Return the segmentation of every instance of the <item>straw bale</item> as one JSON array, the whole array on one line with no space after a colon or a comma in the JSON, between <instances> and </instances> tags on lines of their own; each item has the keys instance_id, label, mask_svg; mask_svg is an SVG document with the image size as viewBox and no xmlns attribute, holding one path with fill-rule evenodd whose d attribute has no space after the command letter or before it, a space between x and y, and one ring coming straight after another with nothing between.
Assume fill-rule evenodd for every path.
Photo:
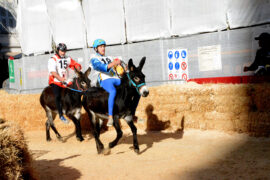
<instances>
[{"instance_id":1,"label":"straw bale","mask_svg":"<svg viewBox=\"0 0 270 180\"><path fill-rule=\"evenodd\" d=\"M251 103L251 97L247 96L240 96L232 94L233 95L225 95L213 96L213 100L216 106L217 105L224 105L231 106L235 104L238 106L242 106L247 105L248 107Z\"/></svg>"},{"instance_id":2,"label":"straw bale","mask_svg":"<svg viewBox=\"0 0 270 180\"><path fill-rule=\"evenodd\" d=\"M233 117L234 119L234 114L229 112L225 113L221 113L216 111L211 111L213 112L205 112L204 117L204 118L208 120L215 121L225 120L232 121Z\"/></svg>"},{"instance_id":3,"label":"straw bale","mask_svg":"<svg viewBox=\"0 0 270 180\"><path fill-rule=\"evenodd\" d=\"M252 103L253 102L255 107L256 107L258 111L270 111L270 86L268 84L264 84L260 86L256 85L253 90L254 91L251 91L250 95L252 99Z\"/></svg>"},{"instance_id":4,"label":"straw bale","mask_svg":"<svg viewBox=\"0 0 270 180\"><path fill-rule=\"evenodd\" d=\"M232 95L243 96L247 96L249 91L252 86L253 85L245 84L215 84L210 86L213 88L214 95L218 96L221 95Z\"/></svg>"},{"instance_id":5,"label":"straw bale","mask_svg":"<svg viewBox=\"0 0 270 180\"><path fill-rule=\"evenodd\" d=\"M177 129L182 128L180 127L185 126L185 115L184 117L185 112L179 112L181 113L176 113L175 115L170 117L171 127L175 127ZM183 125L182 123L183 120Z\"/></svg>"},{"instance_id":6,"label":"straw bale","mask_svg":"<svg viewBox=\"0 0 270 180\"><path fill-rule=\"evenodd\" d=\"M40 94L9 94L5 91L4 90L0 90L0 98L4 101L1 101L0 106L0 117L17 124L25 130L44 130L46 119L47 121L46 115L44 110L40 104L39 100ZM62 129L67 130L74 129L74 126L70 124L68 126L64 124L60 121L58 116L57 116L54 122L55 122L56 127Z\"/></svg>"},{"instance_id":7,"label":"straw bale","mask_svg":"<svg viewBox=\"0 0 270 180\"><path fill-rule=\"evenodd\" d=\"M248 115L248 130L251 135L256 136L270 136L270 130L269 132L270 126L270 113L268 112L250 112Z\"/></svg>"},{"instance_id":8,"label":"straw bale","mask_svg":"<svg viewBox=\"0 0 270 180\"><path fill-rule=\"evenodd\" d=\"M270 110L270 84L205 84L201 85L196 83L189 83L178 85L164 85L156 87L149 87L150 95L145 98L141 98L136 114L142 122L145 120L145 123L141 123L140 126L147 125L147 116L146 109L150 104L153 108L152 114L156 115L159 121L170 121L170 126L179 126L180 121L184 118L186 127L204 129L215 129L227 131L248 132L246 133L255 134L259 132L263 132L270 131L268 124L269 118L267 114ZM0 105L0 116L6 119L17 123L27 130L44 130L44 124L46 120L46 115L39 103L39 94L33 95L11 95L0 90L0 98L5 100ZM86 128L90 127L89 120L83 109L81 122L82 128ZM74 129L73 125L67 126L60 122L57 117L55 121L57 128L66 129ZM260 122L265 122L263 126L258 124L255 119L260 119ZM262 128L267 128L261 131Z\"/></svg>"},{"instance_id":9,"label":"straw bale","mask_svg":"<svg viewBox=\"0 0 270 180\"><path fill-rule=\"evenodd\" d=\"M184 104L180 103L182 104L177 104L177 106L175 110L175 113L178 113L186 111L190 111L191 109L191 104L189 103Z\"/></svg>"},{"instance_id":10,"label":"straw bale","mask_svg":"<svg viewBox=\"0 0 270 180\"><path fill-rule=\"evenodd\" d=\"M188 101L191 105L191 111L201 112L205 112L212 111L215 109L214 102L211 96L207 96L205 95L203 96L194 96L188 99Z\"/></svg>"},{"instance_id":11,"label":"straw bale","mask_svg":"<svg viewBox=\"0 0 270 180\"><path fill-rule=\"evenodd\" d=\"M200 126L200 123L198 122L204 121L204 113L196 112L188 112L190 113L185 113L184 117L185 121L184 127L185 126L187 128L198 128L199 130Z\"/></svg>"},{"instance_id":12,"label":"straw bale","mask_svg":"<svg viewBox=\"0 0 270 180\"><path fill-rule=\"evenodd\" d=\"M1 148L0 155L0 175L1 179L36 179L34 172L32 168L32 163L31 165L32 160L30 154L29 154L27 145L22 130L16 125L14 123L1 121L0 126L0 144Z\"/></svg>"}]
</instances>

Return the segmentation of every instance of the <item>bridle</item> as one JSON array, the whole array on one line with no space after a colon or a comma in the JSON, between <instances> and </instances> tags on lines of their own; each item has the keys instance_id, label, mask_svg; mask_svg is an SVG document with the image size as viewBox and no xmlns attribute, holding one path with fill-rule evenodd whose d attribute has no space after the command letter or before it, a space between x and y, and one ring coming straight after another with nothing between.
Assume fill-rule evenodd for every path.
<instances>
[{"instance_id":1,"label":"bridle","mask_svg":"<svg viewBox=\"0 0 270 180\"><path fill-rule=\"evenodd\" d=\"M88 90L84 90L81 88L79 86L77 79L76 80L77 89L74 89L67 86L65 87L71 90L76 92L83 93Z\"/></svg>"},{"instance_id":2,"label":"bridle","mask_svg":"<svg viewBox=\"0 0 270 180\"><path fill-rule=\"evenodd\" d=\"M132 84L136 89L139 95L140 95L139 90L140 87L146 84L144 83L142 83L137 85L130 77L129 72L126 72L127 76L129 80L129 83L130 87Z\"/></svg>"}]
</instances>

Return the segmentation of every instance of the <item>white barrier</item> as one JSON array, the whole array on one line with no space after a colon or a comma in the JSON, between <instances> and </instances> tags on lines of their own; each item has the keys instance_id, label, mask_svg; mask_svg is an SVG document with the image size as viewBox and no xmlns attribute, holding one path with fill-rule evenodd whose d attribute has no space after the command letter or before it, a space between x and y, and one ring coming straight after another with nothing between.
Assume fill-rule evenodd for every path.
<instances>
[{"instance_id":1,"label":"white barrier","mask_svg":"<svg viewBox=\"0 0 270 180\"><path fill-rule=\"evenodd\" d=\"M228 21L231 28L235 28L249 26L264 23L270 22L270 4L269 0L256 0L258 1L252 0L229 0L227 15L228 13Z\"/></svg>"},{"instance_id":2,"label":"white barrier","mask_svg":"<svg viewBox=\"0 0 270 180\"><path fill-rule=\"evenodd\" d=\"M126 25L127 37L128 42L140 41L153 39L166 37L170 37L170 18L168 8L168 4L166 0L124 0L125 6Z\"/></svg>"},{"instance_id":3,"label":"white barrier","mask_svg":"<svg viewBox=\"0 0 270 180\"><path fill-rule=\"evenodd\" d=\"M27 55L31 54L32 53L43 53L46 51L51 51L52 37L50 30L49 21L47 14L47 9L44 0L34 0L36 1L28 0L21 0L18 5L17 26L22 52Z\"/></svg>"},{"instance_id":4,"label":"white barrier","mask_svg":"<svg viewBox=\"0 0 270 180\"><path fill-rule=\"evenodd\" d=\"M97 0L88 0L83 2L83 8L86 22L87 32L87 42L89 46L92 46L94 39L101 38L105 40L107 44L122 44L126 42L125 32L124 17L123 0L101 0L103 1Z\"/></svg>"},{"instance_id":5,"label":"white barrier","mask_svg":"<svg viewBox=\"0 0 270 180\"><path fill-rule=\"evenodd\" d=\"M226 1L206 0L185 0L187 1L172 0L171 4L172 24L172 35L185 35L194 34L202 32L214 31L218 30L227 29L226 16Z\"/></svg>"},{"instance_id":6,"label":"white barrier","mask_svg":"<svg viewBox=\"0 0 270 180\"><path fill-rule=\"evenodd\" d=\"M83 14L82 12L82 8L79 1L77 0L46 0L47 10L48 8L48 14L50 18L51 26L54 40L56 44L60 43L64 43L67 44L68 49L74 49L86 47L85 27Z\"/></svg>"}]
</instances>

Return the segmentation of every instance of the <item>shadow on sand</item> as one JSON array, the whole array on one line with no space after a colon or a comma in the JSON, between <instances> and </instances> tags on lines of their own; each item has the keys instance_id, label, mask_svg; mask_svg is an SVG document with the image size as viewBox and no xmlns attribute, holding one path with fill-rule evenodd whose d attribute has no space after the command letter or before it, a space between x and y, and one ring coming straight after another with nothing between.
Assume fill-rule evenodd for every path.
<instances>
[{"instance_id":1,"label":"shadow on sand","mask_svg":"<svg viewBox=\"0 0 270 180\"><path fill-rule=\"evenodd\" d=\"M160 131L168 129L170 126L170 121L168 120L164 121L159 119L157 115L153 113L154 109L154 107L150 104L146 107L145 111L147 115L147 121L146 126L147 124L146 130L146 134L139 134L137 135L139 144L140 146L145 144L147 148L141 149L139 154L146 152L149 148L153 147L154 143L157 143L169 138L178 139L182 139L184 134L184 116L181 120L181 124L179 128L174 132L170 132L166 133ZM133 144L133 138L132 133L131 135L125 136L121 139L119 144ZM133 147L134 146L129 147L132 149Z\"/></svg>"},{"instance_id":2,"label":"shadow on sand","mask_svg":"<svg viewBox=\"0 0 270 180\"><path fill-rule=\"evenodd\" d=\"M46 179L55 180L61 179L70 180L78 179L82 176L81 175L80 171L72 167L66 167L63 165L61 165L62 162L69 159L77 157L81 155L75 155L71 156L61 159L48 160L46 159L36 160L36 158L38 158L47 153L49 152L47 151L33 151L33 156L35 160L33 160L33 168L34 168L38 178L41 180L48 180Z\"/></svg>"}]
</instances>

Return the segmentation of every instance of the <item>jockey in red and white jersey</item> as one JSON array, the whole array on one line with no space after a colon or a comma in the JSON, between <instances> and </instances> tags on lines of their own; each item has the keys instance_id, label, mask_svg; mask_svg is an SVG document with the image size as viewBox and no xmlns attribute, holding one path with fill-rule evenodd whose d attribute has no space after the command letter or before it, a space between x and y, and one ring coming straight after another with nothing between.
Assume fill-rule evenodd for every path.
<instances>
[{"instance_id":1,"label":"jockey in red and white jersey","mask_svg":"<svg viewBox=\"0 0 270 180\"><path fill-rule=\"evenodd\" d=\"M50 58L48 63L49 77L49 84L55 84L59 86L65 88L66 86L61 82L65 82L64 81L69 85L73 84L72 83L70 78L69 80L69 68L73 70L75 68L79 70L81 69L81 65L74 60L70 57L66 57L66 56L61 57L57 54L54 55L54 56ZM60 77L65 78L59 80L57 77L52 74L52 72L56 72Z\"/></svg>"},{"instance_id":2,"label":"jockey in red and white jersey","mask_svg":"<svg viewBox=\"0 0 270 180\"><path fill-rule=\"evenodd\" d=\"M63 116L61 101L61 90L62 88L66 88L67 85L71 85L72 83L70 78L69 80L69 68L73 70L74 70L75 67L78 71L81 70L81 65L74 60L70 57L68 57L64 54L66 54L67 46L63 43L59 43L57 47L57 50L55 55L49 59L48 63L49 79L49 84L52 88L55 96L55 100L57 109L58 110L60 119L65 123L68 123L67 119Z\"/></svg>"}]
</instances>

